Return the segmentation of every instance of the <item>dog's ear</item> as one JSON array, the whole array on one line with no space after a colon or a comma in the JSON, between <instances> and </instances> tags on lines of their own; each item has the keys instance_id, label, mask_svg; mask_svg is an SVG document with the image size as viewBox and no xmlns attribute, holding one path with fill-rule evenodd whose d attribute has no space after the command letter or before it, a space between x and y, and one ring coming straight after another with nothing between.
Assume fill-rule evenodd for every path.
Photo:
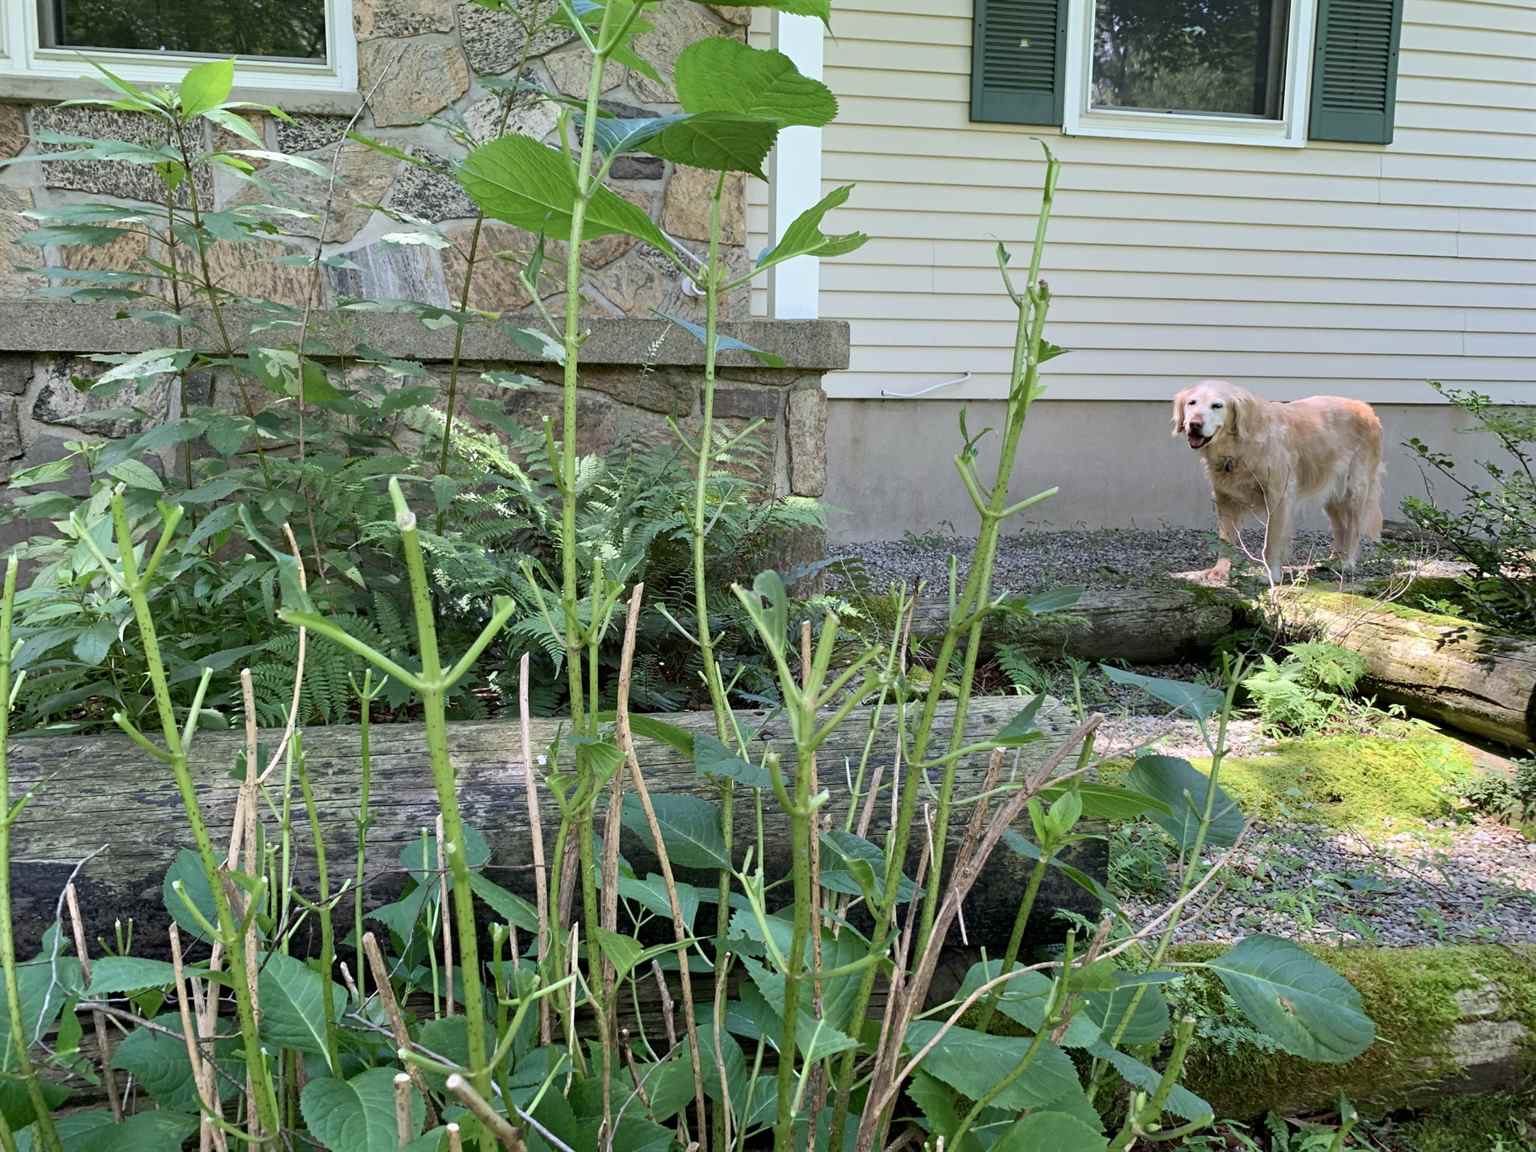
<instances>
[{"instance_id":1,"label":"dog's ear","mask_svg":"<svg viewBox=\"0 0 1536 1152\"><path fill-rule=\"evenodd\" d=\"M1253 397L1242 390L1233 390L1227 398L1227 417L1225 423L1226 430L1234 440L1241 437L1243 428L1248 425Z\"/></svg>"},{"instance_id":2,"label":"dog's ear","mask_svg":"<svg viewBox=\"0 0 1536 1152\"><path fill-rule=\"evenodd\" d=\"M1186 401L1193 389L1187 388L1177 393L1172 402L1172 435L1179 436L1186 434L1186 426L1184 414L1184 409Z\"/></svg>"}]
</instances>

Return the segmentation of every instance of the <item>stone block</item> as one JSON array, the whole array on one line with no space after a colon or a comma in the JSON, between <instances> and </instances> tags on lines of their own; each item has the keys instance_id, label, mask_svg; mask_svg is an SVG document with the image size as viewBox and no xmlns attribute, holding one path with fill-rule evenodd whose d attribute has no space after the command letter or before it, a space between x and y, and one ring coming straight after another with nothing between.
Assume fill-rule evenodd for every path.
<instances>
[{"instance_id":1,"label":"stone block","mask_svg":"<svg viewBox=\"0 0 1536 1152\"><path fill-rule=\"evenodd\" d=\"M301 307L310 299L312 269L278 263L278 257L297 254L312 255L296 246L264 241L237 244L228 242L214 244L208 248L209 273L215 285L242 296ZM325 283L323 279L315 303L323 305Z\"/></svg>"},{"instance_id":2,"label":"stone block","mask_svg":"<svg viewBox=\"0 0 1536 1152\"><path fill-rule=\"evenodd\" d=\"M697 388L698 374L687 370L666 368L649 369L640 366L608 369L599 368L583 370L581 382L583 388L602 393L625 405L681 419L694 414L694 396Z\"/></svg>"},{"instance_id":3,"label":"stone block","mask_svg":"<svg viewBox=\"0 0 1536 1152\"><path fill-rule=\"evenodd\" d=\"M0 186L0 299L23 299L33 295L45 285L42 276L19 269L39 266L42 262L42 249L18 243L23 234L34 226L18 214L33 207L30 191Z\"/></svg>"},{"instance_id":4,"label":"stone block","mask_svg":"<svg viewBox=\"0 0 1536 1152\"><path fill-rule=\"evenodd\" d=\"M311 114L301 114L291 118L291 122L280 120L276 121L276 139L278 150L287 153L304 153L334 148L344 137L350 121L348 117Z\"/></svg>"},{"instance_id":5,"label":"stone block","mask_svg":"<svg viewBox=\"0 0 1536 1152\"><path fill-rule=\"evenodd\" d=\"M691 0L664 0L646 9L646 17L654 27L635 39L634 46L637 55L655 68L661 78L660 83L631 69L629 86L644 102L665 104L677 101L673 86L673 67L682 50L690 44L707 36L721 35L744 40L744 29L724 23L712 12Z\"/></svg>"},{"instance_id":6,"label":"stone block","mask_svg":"<svg viewBox=\"0 0 1536 1152\"><path fill-rule=\"evenodd\" d=\"M719 173L678 165L673 170L666 187L662 228L676 238L705 242L709 241L710 202ZM723 244L742 245L746 243L746 214L745 179L740 173L727 174L722 191L721 208L721 235Z\"/></svg>"},{"instance_id":7,"label":"stone block","mask_svg":"<svg viewBox=\"0 0 1536 1152\"><path fill-rule=\"evenodd\" d=\"M15 395L22 395L27 391L33 377L35 361L30 353L0 355L0 393Z\"/></svg>"},{"instance_id":8,"label":"stone block","mask_svg":"<svg viewBox=\"0 0 1536 1152\"><path fill-rule=\"evenodd\" d=\"M136 393L129 387L112 394L97 393L76 386L73 379L92 380L106 370L107 365L78 357L56 357L42 364L42 378L31 412L32 419L40 423L60 425L113 439L137 434L167 417L171 390L176 384L175 377L168 375L157 378ZM137 415L122 414L121 409L138 409Z\"/></svg>"},{"instance_id":9,"label":"stone block","mask_svg":"<svg viewBox=\"0 0 1536 1152\"><path fill-rule=\"evenodd\" d=\"M368 40L359 45L359 82L362 90L374 92L370 104L375 126L386 127L420 124L455 102L469 90L469 73L464 54L457 36L434 35Z\"/></svg>"},{"instance_id":10,"label":"stone block","mask_svg":"<svg viewBox=\"0 0 1536 1152\"><path fill-rule=\"evenodd\" d=\"M331 180L288 165L273 165L264 175L265 190L252 184L242 185L233 198L232 204L274 203L315 214L313 219L284 219L279 222L287 234L314 238L321 228L321 216L325 216L325 242L338 244L351 239L369 220L375 204L387 200L400 162L360 144L347 144L338 155L332 150L323 150L308 157L329 171L334 164L337 174L329 216L324 213L326 200L331 191Z\"/></svg>"},{"instance_id":11,"label":"stone block","mask_svg":"<svg viewBox=\"0 0 1536 1152\"><path fill-rule=\"evenodd\" d=\"M406 163L400 170L388 197L387 206L401 212L435 222L453 219L473 219L478 213L478 208L455 179L437 171ZM443 158L423 149L412 148L411 154L446 165Z\"/></svg>"},{"instance_id":12,"label":"stone block","mask_svg":"<svg viewBox=\"0 0 1536 1152\"><path fill-rule=\"evenodd\" d=\"M77 271L110 271L153 272L142 263L149 254L149 238L142 232L136 231L120 237L105 245L62 245L57 247L57 263L63 267Z\"/></svg>"},{"instance_id":13,"label":"stone block","mask_svg":"<svg viewBox=\"0 0 1536 1152\"><path fill-rule=\"evenodd\" d=\"M730 5L710 4L709 8L730 24L746 27L750 25L752 17L752 7L744 5Z\"/></svg>"},{"instance_id":14,"label":"stone block","mask_svg":"<svg viewBox=\"0 0 1536 1152\"><path fill-rule=\"evenodd\" d=\"M0 401L0 460L9 461L16 460L24 455L26 447L21 425L19 400L12 398Z\"/></svg>"},{"instance_id":15,"label":"stone block","mask_svg":"<svg viewBox=\"0 0 1536 1152\"><path fill-rule=\"evenodd\" d=\"M405 37L431 32L451 32L455 26L454 0L355 0L353 11L354 28L359 41L383 37Z\"/></svg>"},{"instance_id":16,"label":"stone block","mask_svg":"<svg viewBox=\"0 0 1536 1152\"><path fill-rule=\"evenodd\" d=\"M151 165L93 160L65 160L42 163L44 183L51 188L73 190L134 201L164 204L166 189ZM59 105L34 107L32 114L34 129L92 138L122 141L157 147L168 142L165 128L147 116L118 110ZM206 165L197 169L196 184L199 201L206 206L213 202L213 176ZM44 153L72 150L74 145L39 145ZM185 187L177 193L180 203L188 202Z\"/></svg>"},{"instance_id":17,"label":"stone block","mask_svg":"<svg viewBox=\"0 0 1536 1152\"><path fill-rule=\"evenodd\" d=\"M649 181L661 181L665 171L665 163L660 158L640 155L625 155L617 158L612 165L611 174L614 179L629 179Z\"/></svg>"},{"instance_id":18,"label":"stone block","mask_svg":"<svg viewBox=\"0 0 1536 1152\"><path fill-rule=\"evenodd\" d=\"M23 151L28 141L28 136L24 106L15 104L0 104L0 159L8 159Z\"/></svg>"},{"instance_id":19,"label":"stone block","mask_svg":"<svg viewBox=\"0 0 1536 1152\"><path fill-rule=\"evenodd\" d=\"M542 140L554 130L558 121L558 111L555 103L533 94L522 94L506 118L504 130L502 123L504 100L498 95L487 96L472 104L465 112L465 121L474 139L483 142L501 135L523 135Z\"/></svg>"},{"instance_id":20,"label":"stone block","mask_svg":"<svg viewBox=\"0 0 1536 1152\"><path fill-rule=\"evenodd\" d=\"M524 11L517 14L487 9L467 0L459 0L459 27L465 52L474 71L479 74L502 74L513 70L526 60L538 57L575 39L575 33L565 26L552 23L550 18L557 8L557 0L525 0L519 5ZM525 33L525 20L537 29L530 44Z\"/></svg>"},{"instance_id":21,"label":"stone block","mask_svg":"<svg viewBox=\"0 0 1536 1152\"><path fill-rule=\"evenodd\" d=\"M530 305L533 300L520 281L519 274L534 251L534 238L526 231L498 221L486 221L482 228L468 300L471 307L488 311L518 311ZM442 252L445 289L450 300L457 302L463 290L466 262L460 247L467 253L472 232L472 225L453 225L444 231L458 243ZM545 264L541 270L540 286L545 296L552 296L563 288L563 261L549 254L547 247Z\"/></svg>"},{"instance_id":22,"label":"stone block","mask_svg":"<svg viewBox=\"0 0 1536 1152\"><path fill-rule=\"evenodd\" d=\"M591 57L584 45L576 44L544 56L542 61L548 70L555 89L564 95L575 98L585 98L590 71ZM627 73L625 67L610 59L605 65L601 89L603 93L612 91L624 83Z\"/></svg>"},{"instance_id":23,"label":"stone block","mask_svg":"<svg viewBox=\"0 0 1536 1152\"><path fill-rule=\"evenodd\" d=\"M327 267L326 275L335 297L405 299L446 307L450 304L440 253L426 246L374 243L348 252L346 258L355 268Z\"/></svg>"},{"instance_id":24,"label":"stone block","mask_svg":"<svg viewBox=\"0 0 1536 1152\"><path fill-rule=\"evenodd\" d=\"M744 385L723 385L717 381L714 399L714 415L722 419L763 420L776 423L784 413L785 396L782 389Z\"/></svg>"},{"instance_id":25,"label":"stone block","mask_svg":"<svg viewBox=\"0 0 1536 1152\"><path fill-rule=\"evenodd\" d=\"M809 497L821 497L826 490L826 445L827 401L818 381L817 386L797 388L788 395L786 429L789 454L789 486L792 494Z\"/></svg>"}]
</instances>

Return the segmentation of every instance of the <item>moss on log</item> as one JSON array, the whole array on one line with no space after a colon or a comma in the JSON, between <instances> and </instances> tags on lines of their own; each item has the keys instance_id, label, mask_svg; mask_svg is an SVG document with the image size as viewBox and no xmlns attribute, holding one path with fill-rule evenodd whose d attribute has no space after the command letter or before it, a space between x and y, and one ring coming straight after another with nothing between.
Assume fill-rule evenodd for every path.
<instances>
[{"instance_id":1,"label":"moss on log","mask_svg":"<svg viewBox=\"0 0 1536 1152\"><path fill-rule=\"evenodd\" d=\"M164 936L163 878L178 849L192 845L171 772L120 736L38 736L13 739L10 751L13 794L36 793L20 819L13 842L16 921L21 951L33 946L54 917L60 891L79 860L103 848L84 868L77 883L88 924L86 938L111 937L114 918L134 918L139 951L153 953ZM448 731L465 819L483 833L492 850L490 874L499 884L531 897L531 852L519 723L452 723ZM369 907L391 900L404 882L398 852L433 826L437 810L421 725L405 724L374 727L372 818L368 839ZM306 730L303 744L326 837L334 892L353 872L359 773L359 730L349 725ZM192 758L203 810L217 841L227 839L238 790L235 770L243 739L235 733L202 733L193 744ZM1028 863L1000 849L967 908L972 939L1007 940ZM869 712L854 712L819 754L821 782L832 794L828 810L839 828L868 730ZM670 746L638 738L639 757L652 792L715 795L716 785L698 775L691 761ZM765 800L765 866L771 878L787 871L788 824L770 795ZM1020 750L1025 764L1040 762L1074 726L1065 710L1053 704L1040 710L1037 723L1048 738ZM997 731L1023 707L1018 698L977 699L971 707L970 738ZM297 878L302 891L313 892L312 853L295 786ZM758 742L788 743L784 718L748 711L737 715ZM869 766L889 781L896 738L889 708ZM1053 869L1039 907L1083 906L1084 898ZM641 876L655 867L646 843L626 830L622 849ZM530 735L535 757L549 749L563 721L533 720ZM737 803L735 832L738 848L755 842L752 803ZM976 793L985 765L978 758L961 766L958 796ZM711 715L695 712L666 718L692 731L714 731ZM544 833L551 852L558 809L542 785ZM1103 846L1093 845L1073 863L1103 877ZM890 806L881 800L870 837L879 843ZM937 717L941 747L951 724L953 707L945 704ZM268 783L269 798L281 805L281 772ZM954 844L962 837L969 807L954 820Z\"/></svg>"},{"instance_id":2,"label":"moss on log","mask_svg":"<svg viewBox=\"0 0 1536 1152\"><path fill-rule=\"evenodd\" d=\"M1208 1031L1193 1048L1184 1083L1212 1104L1218 1115L1246 1120L1273 1110L1286 1115L1334 1107L1341 1092L1362 1109L1385 1110L1415 1106L1444 1095L1495 1092L1522 1086L1536 1070L1536 947L1457 946L1453 947L1311 949L1354 984L1378 1030L1378 1040L1362 1055L1343 1065L1312 1064L1275 1052L1264 1052L1229 1033L1223 1039ZM1223 1022L1223 998L1216 977L1197 972L1191 997L1195 1014ZM1227 951L1224 945L1188 945L1175 950L1176 961L1199 961Z\"/></svg>"},{"instance_id":3,"label":"moss on log","mask_svg":"<svg viewBox=\"0 0 1536 1152\"><path fill-rule=\"evenodd\" d=\"M1322 638L1357 652L1367 661L1368 687L1381 703L1399 704L1412 713L1484 739L1523 749L1536 748L1536 642L1508 635L1454 617L1438 615L1363 596L1294 585L1270 594L1269 606L1286 638Z\"/></svg>"}]
</instances>

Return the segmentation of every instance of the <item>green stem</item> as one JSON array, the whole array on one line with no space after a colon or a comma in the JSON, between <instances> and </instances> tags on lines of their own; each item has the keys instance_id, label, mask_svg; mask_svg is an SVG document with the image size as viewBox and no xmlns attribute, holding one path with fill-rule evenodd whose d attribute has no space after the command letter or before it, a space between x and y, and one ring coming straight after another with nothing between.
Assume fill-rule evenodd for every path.
<instances>
[{"instance_id":1,"label":"green stem","mask_svg":"<svg viewBox=\"0 0 1536 1152\"><path fill-rule=\"evenodd\" d=\"M1020 903L998 974L1002 975L1011 972L1021 949L1024 932L1049 864L1049 858L1043 854L1032 870L1024 895ZM975 1026L977 1031L984 1033L988 1031L997 1006L1003 994L1001 988L998 993L989 998Z\"/></svg>"},{"instance_id":2,"label":"green stem","mask_svg":"<svg viewBox=\"0 0 1536 1152\"><path fill-rule=\"evenodd\" d=\"M1181 1076L1194 1033L1196 1022L1192 1016L1184 1016L1175 1024L1174 1041L1170 1056L1156 1090L1143 1106L1138 1108L1133 1103L1117 1136L1109 1146L1108 1152L1127 1152L1135 1142L1138 1135L1160 1120L1166 1107L1167 1101ZM1193 1132L1208 1126L1209 1120L1203 1123L1193 1123L1182 1131Z\"/></svg>"},{"instance_id":3,"label":"green stem","mask_svg":"<svg viewBox=\"0 0 1536 1152\"><path fill-rule=\"evenodd\" d=\"M360 767L361 771L359 806L356 821L357 838L353 916L354 938L357 953L355 981L361 1006L367 999L368 966L362 955L362 940L364 933L364 898L365 890L366 840L371 818L369 809L371 785L371 736L370 717L372 697L372 669L367 669L364 674L363 686L359 694Z\"/></svg>"},{"instance_id":4,"label":"green stem","mask_svg":"<svg viewBox=\"0 0 1536 1152\"><path fill-rule=\"evenodd\" d=\"M19 1073L25 1085L43 1147L51 1152L62 1152L62 1146L30 1057L29 1026L22 1009L16 963L14 933L11 908L10 843L12 821L7 753L11 688L12 627L15 603L18 562L13 554L6 563L3 598L0 602L0 962L3 966L6 1000L10 1023L10 1033ZM9 1138L8 1147L14 1150L14 1138Z\"/></svg>"},{"instance_id":5,"label":"green stem","mask_svg":"<svg viewBox=\"0 0 1536 1152\"><path fill-rule=\"evenodd\" d=\"M130 526L120 487L112 496L111 508L121 565L121 581L132 605L171 766L214 905L218 929L230 957L229 970L238 973L246 971L245 939L233 914L223 882L222 870L203 816L175 713L146 586L140 578ZM239 1023L248 1068L264 1070L256 1075L258 1117L263 1134L271 1135L279 1132L279 1115L272 1084L262 1057L262 1046L248 987L244 980L233 981Z\"/></svg>"},{"instance_id":6,"label":"green stem","mask_svg":"<svg viewBox=\"0 0 1536 1152\"><path fill-rule=\"evenodd\" d=\"M333 1075L339 1074L341 1066L337 1033L332 974L335 969L334 931L324 839L319 816L307 770L300 732L295 731L292 739L299 783L312 835L318 879L318 901L316 908L321 930L322 1008L324 1020L327 1063Z\"/></svg>"},{"instance_id":7,"label":"green stem","mask_svg":"<svg viewBox=\"0 0 1536 1152\"><path fill-rule=\"evenodd\" d=\"M811 786L812 752L808 744L801 744L798 751L794 803L790 810L794 918L790 949L785 972L783 1034L780 1043L778 1073L778 1107L774 1138L775 1152L794 1152L795 1057L797 1042L797 1028L803 969L809 936L815 928L811 921L812 898L811 843L813 816ZM814 723L814 705L808 692L802 731Z\"/></svg>"}]
</instances>

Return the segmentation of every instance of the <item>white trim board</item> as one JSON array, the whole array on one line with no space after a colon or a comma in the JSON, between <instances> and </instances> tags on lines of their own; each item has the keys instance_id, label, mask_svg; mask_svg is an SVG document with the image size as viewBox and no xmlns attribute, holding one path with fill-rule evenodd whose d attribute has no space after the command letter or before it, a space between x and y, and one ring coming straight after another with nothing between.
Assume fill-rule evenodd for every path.
<instances>
[{"instance_id":1,"label":"white trim board","mask_svg":"<svg viewBox=\"0 0 1536 1152\"><path fill-rule=\"evenodd\" d=\"M891 404L919 404L931 401L998 401L1006 396L1006 383L972 379L939 387L944 378L830 372L823 380L823 388L829 399L876 401ZM1319 394L1347 396L1375 404L1434 406L1445 403L1428 384L1397 380L1306 380L1233 377L1233 382L1271 400L1292 400ZM1197 382L1196 377L1155 377L1138 380L1047 379L1042 401L1143 402L1167 403L1178 390ZM1536 381L1448 381L1448 385L1475 390L1502 404L1536 404ZM882 395L883 391L903 396Z\"/></svg>"},{"instance_id":2,"label":"white trim board","mask_svg":"<svg viewBox=\"0 0 1536 1152\"><path fill-rule=\"evenodd\" d=\"M96 75L87 60L96 61L134 83L157 84L178 82L188 68L219 56L211 54L192 54L104 49L60 49L40 47L37 0L0 0L0 87L8 75L80 83L87 88L97 88ZM235 76L236 88L259 89L265 92L352 93L357 90L357 44L353 21L353 0L326 0L327 56L325 63L250 57L237 57Z\"/></svg>"},{"instance_id":3,"label":"white trim board","mask_svg":"<svg viewBox=\"0 0 1536 1152\"><path fill-rule=\"evenodd\" d=\"M770 159L768 208L772 242L777 243L794 220L822 198L822 129L797 125L781 131ZM815 319L819 316L820 262L816 256L801 256L770 268L767 274L768 315L775 319ZM789 57L803 76L818 80L822 79L824 50L823 27L818 18L773 11L771 18L771 47Z\"/></svg>"}]
</instances>

